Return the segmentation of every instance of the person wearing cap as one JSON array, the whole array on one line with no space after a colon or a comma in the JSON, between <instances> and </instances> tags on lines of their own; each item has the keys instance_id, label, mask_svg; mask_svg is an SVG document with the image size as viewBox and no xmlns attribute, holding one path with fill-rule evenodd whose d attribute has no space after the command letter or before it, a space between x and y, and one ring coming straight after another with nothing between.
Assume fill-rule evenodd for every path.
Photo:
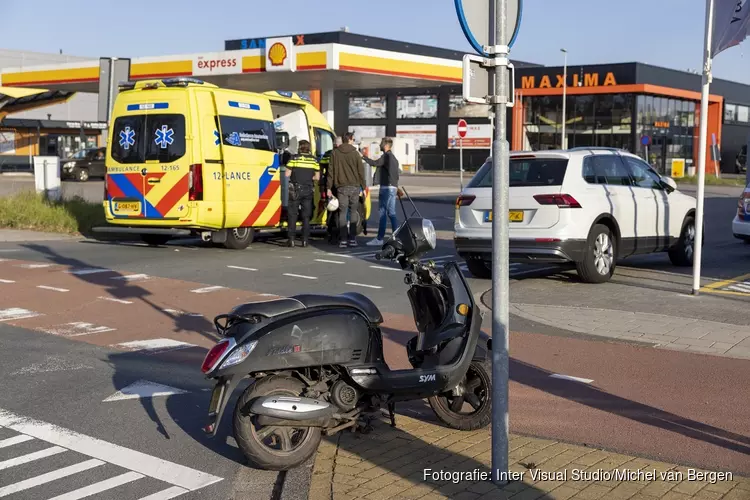
<instances>
[{"instance_id":1,"label":"person wearing cap","mask_svg":"<svg viewBox=\"0 0 750 500\"><path fill-rule=\"evenodd\" d=\"M295 247L296 228L301 208L302 224L302 246L307 247L310 230L310 220L312 216L315 182L319 180L320 170L319 163L311 153L311 143L306 140L300 140L298 146L298 153L287 164L286 174L289 179L288 232L288 247Z\"/></svg>"}]
</instances>

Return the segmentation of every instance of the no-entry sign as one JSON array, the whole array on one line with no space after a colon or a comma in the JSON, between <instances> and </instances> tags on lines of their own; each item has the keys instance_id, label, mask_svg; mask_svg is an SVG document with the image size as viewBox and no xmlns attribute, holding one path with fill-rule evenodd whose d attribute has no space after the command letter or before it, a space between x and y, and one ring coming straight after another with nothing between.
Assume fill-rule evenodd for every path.
<instances>
[{"instance_id":1,"label":"no-entry sign","mask_svg":"<svg viewBox=\"0 0 750 500\"><path fill-rule=\"evenodd\" d=\"M458 122L457 127L457 132L460 137L463 138L465 137L468 131L468 127L467 123L464 119L460 119Z\"/></svg>"}]
</instances>

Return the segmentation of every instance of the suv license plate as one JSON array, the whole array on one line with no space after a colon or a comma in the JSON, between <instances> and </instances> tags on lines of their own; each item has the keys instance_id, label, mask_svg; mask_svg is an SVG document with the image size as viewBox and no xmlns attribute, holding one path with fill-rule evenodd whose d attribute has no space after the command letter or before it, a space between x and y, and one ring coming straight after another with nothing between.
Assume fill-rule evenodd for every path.
<instances>
[{"instance_id":1,"label":"suv license plate","mask_svg":"<svg viewBox=\"0 0 750 500\"><path fill-rule=\"evenodd\" d=\"M517 211L509 211L509 222L523 222L524 216L524 212L519 210ZM486 211L484 221L487 222L492 222L493 218L492 211Z\"/></svg>"}]
</instances>

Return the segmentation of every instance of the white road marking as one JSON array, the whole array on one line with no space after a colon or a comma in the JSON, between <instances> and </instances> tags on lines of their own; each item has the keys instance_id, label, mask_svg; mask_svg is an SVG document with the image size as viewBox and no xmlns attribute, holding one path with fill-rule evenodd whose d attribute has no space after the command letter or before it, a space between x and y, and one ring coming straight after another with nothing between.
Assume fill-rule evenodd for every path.
<instances>
[{"instance_id":1,"label":"white road marking","mask_svg":"<svg viewBox=\"0 0 750 500\"><path fill-rule=\"evenodd\" d=\"M335 257L348 258L353 258L353 255L345 254L340 254L328 252L315 252L315 254L320 255Z\"/></svg>"},{"instance_id":2,"label":"white road marking","mask_svg":"<svg viewBox=\"0 0 750 500\"><path fill-rule=\"evenodd\" d=\"M122 304L131 304L134 302L121 299L114 298L101 296L97 298L101 299Z\"/></svg>"},{"instance_id":3,"label":"white road marking","mask_svg":"<svg viewBox=\"0 0 750 500\"><path fill-rule=\"evenodd\" d=\"M746 293L750 293L750 285L748 285L744 283L737 283L726 287L728 290L741 292Z\"/></svg>"},{"instance_id":4,"label":"white road marking","mask_svg":"<svg viewBox=\"0 0 750 500\"><path fill-rule=\"evenodd\" d=\"M163 312L165 312L169 314L182 314L182 311L177 310L173 309L170 309L166 308L168 309L162 309Z\"/></svg>"},{"instance_id":5,"label":"white road marking","mask_svg":"<svg viewBox=\"0 0 750 500\"><path fill-rule=\"evenodd\" d=\"M380 286L371 285L358 283L352 282L346 282L347 285L354 286L364 287L368 288L377 289L382 289L382 287Z\"/></svg>"},{"instance_id":6,"label":"white road marking","mask_svg":"<svg viewBox=\"0 0 750 500\"><path fill-rule=\"evenodd\" d=\"M65 272L74 275L86 275L102 273L107 272L112 272L112 269L100 268L86 268L82 269L67 271Z\"/></svg>"},{"instance_id":7,"label":"white road marking","mask_svg":"<svg viewBox=\"0 0 750 500\"><path fill-rule=\"evenodd\" d=\"M11 259L0 258L0 262L5 262L10 260Z\"/></svg>"},{"instance_id":8,"label":"white road marking","mask_svg":"<svg viewBox=\"0 0 750 500\"><path fill-rule=\"evenodd\" d=\"M188 393L186 391L173 387L146 380L139 380L129 385L103 400L103 402L109 402L132 399L151 398L161 396L167 396Z\"/></svg>"},{"instance_id":9,"label":"white road marking","mask_svg":"<svg viewBox=\"0 0 750 500\"><path fill-rule=\"evenodd\" d=\"M111 443L104 441L44 422L28 418L0 409L0 425L20 433L45 441L54 445L74 451L144 475L192 491L199 489L222 480L222 478L208 474Z\"/></svg>"},{"instance_id":10,"label":"white road marking","mask_svg":"<svg viewBox=\"0 0 750 500\"><path fill-rule=\"evenodd\" d=\"M300 278L304 279L315 280L319 278L315 277L314 277L302 275L287 273L282 274L285 276Z\"/></svg>"},{"instance_id":11,"label":"white road marking","mask_svg":"<svg viewBox=\"0 0 750 500\"><path fill-rule=\"evenodd\" d=\"M0 310L0 322L5 321L12 321L40 316L42 314L20 308L9 308Z\"/></svg>"},{"instance_id":12,"label":"white road marking","mask_svg":"<svg viewBox=\"0 0 750 500\"><path fill-rule=\"evenodd\" d=\"M21 250L19 249L0 249L0 252L18 252Z\"/></svg>"},{"instance_id":13,"label":"white road marking","mask_svg":"<svg viewBox=\"0 0 750 500\"><path fill-rule=\"evenodd\" d=\"M15 466L23 464L54 455L67 451L65 448L58 446L54 446L39 451L15 457L4 461L0 461L0 470L2 470Z\"/></svg>"},{"instance_id":14,"label":"white road marking","mask_svg":"<svg viewBox=\"0 0 750 500\"><path fill-rule=\"evenodd\" d=\"M106 464L103 460L91 459L86 461L56 470L18 482L0 488L0 497L6 496L57 480Z\"/></svg>"},{"instance_id":15,"label":"white road marking","mask_svg":"<svg viewBox=\"0 0 750 500\"><path fill-rule=\"evenodd\" d=\"M290 259L294 258L291 256L281 256L281 258Z\"/></svg>"},{"instance_id":16,"label":"white road marking","mask_svg":"<svg viewBox=\"0 0 750 500\"><path fill-rule=\"evenodd\" d=\"M30 269L47 268L52 266L54 264L45 263L47 264L21 264L16 267L20 267Z\"/></svg>"},{"instance_id":17,"label":"white road marking","mask_svg":"<svg viewBox=\"0 0 750 500\"><path fill-rule=\"evenodd\" d=\"M134 472L129 472L113 477L109 479L95 483L55 497L49 500L77 500L91 496L102 492L145 477L144 475Z\"/></svg>"},{"instance_id":18,"label":"white road marking","mask_svg":"<svg viewBox=\"0 0 750 500\"><path fill-rule=\"evenodd\" d=\"M0 283L9 284L15 283L16 282L12 280L0 279Z\"/></svg>"},{"instance_id":19,"label":"white road marking","mask_svg":"<svg viewBox=\"0 0 750 500\"><path fill-rule=\"evenodd\" d=\"M189 490L175 486L174 486L158 492L141 498L140 500L167 500L171 499L188 492Z\"/></svg>"},{"instance_id":20,"label":"white road marking","mask_svg":"<svg viewBox=\"0 0 750 500\"><path fill-rule=\"evenodd\" d=\"M330 260L322 259L315 259L315 261L319 262L337 264L345 264L345 262L339 261Z\"/></svg>"},{"instance_id":21,"label":"white road marking","mask_svg":"<svg viewBox=\"0 0 750 500\"><path fill-rule=\"evenodd\" d=\"M205 287L191 290L192 293L197 293L199 294L208 293L226 288L222 286L207 286L209 287Z\"/></svg>"},{"instance_id":22,"label":"white road marking","mask_svg":"<svg viewBox=\"0 0 750 500\"><path fill-rule=\"evenodd\" d=\"M149 276L145 274L136 274L132 275L129 275L112 277L111 279L127 281L138 281L145 280L149 279Z\"/></svg>"},{"instance_id":23,"label":"white road marking","mask_svg":"<svg viewBox=\"0 0 750 500\"><path fill-rule=\"evenodd\" d=\"M263 293L259 295L261 296L268 297L279 297L279 296L275 294Z\"/></svg>"},{"instance_id":24,"label":"white road marking","mask_svg":"<svg viewBox=\"0 0 750 500\"><path fill-rule=\"evenodd\" d=\"M69 290L67 289L49 286L43 285L37 285L37 288L53 291L62 292L69 292Z\"/></svg>"},{"instance_id":25,"label":"white road marking","mask_svg":"<svg viewBox=\"0 0 750 500\"><path fill-rule=\"evenodd\" d=\"M33 439L32 437L23 435L19 435L6 439L0 440L0 448L11 446L15 444L22 443Z\"/></svg>"},{"instance_id":26,"label":"white road marking","mask_svg":"<svg viewBox=\"0 0 750 500\"><path fill-rule=\"evenodd\" d=\"M74 322L61 325L58 325L52 328L42 329L47 333L60 336L70 337L74 337L114 331L117 329L105 326L96 326L90 323L84 322Z\"/></svg>"},{"instance_id":27,"label":"white road marking","mask_svg":"<svg viewBox=\"0 0 750 500\"><path fill-rule=\"evenodd\" d=\"M123 348L135 351L162 351L182 349L192 347L196 347L192 344L165 338L154 339L133 341L117 344L113 347Z\"/></svg>"},{"instance_id":28,"label":"white road marking","mask_svg":"<svg viewBox=\"0 0 750 500\"><path fill-rule=\"evenodd\" d=\"M393 267L379 266L375 265L371 265L370 268L382 270L397 271L403 271L402 269Z\"/></svg>"},{"instance_id":29,"label":"white road marking","mask_svg":"<svg viewBox=\"0 0 750 500\"><path fill-rule=\"evenodd\" d=\"M239 266L229 265L226 267L233 269L249 271L257 271L259 270L255 268L245 267Z\"/></svg>"},{"instance_id":30,"label":"white road marking","mask_svg":"<svg viewBox=\"0 0 750 500\"><path fill-rule=\"evenodd\" d=\"M593 379L589 379L571 376L567 375L559 374L550 374L549 377L563 380L579 382L587 384L593 383Z\"/></svg>"}]
</instances>

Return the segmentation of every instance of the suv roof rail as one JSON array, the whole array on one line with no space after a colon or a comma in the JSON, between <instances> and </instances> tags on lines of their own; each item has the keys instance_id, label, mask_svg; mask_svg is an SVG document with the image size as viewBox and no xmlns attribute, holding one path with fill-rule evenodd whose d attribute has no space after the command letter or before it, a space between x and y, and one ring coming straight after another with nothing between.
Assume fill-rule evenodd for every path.
<instances>
[{"instance_id":1,"label":"suv roof rail","mask_svg":"<svg viewBox=\"0 0 750 500\"><path fill-rule=\"evenodd\" d=\"M570 148L569 151L598 151L596 150L603 151L614 151L618 152L623 150L619 148L608 147L598 146L592 146L590 147L578 147Z\"/></svg>"}]
</instances>

